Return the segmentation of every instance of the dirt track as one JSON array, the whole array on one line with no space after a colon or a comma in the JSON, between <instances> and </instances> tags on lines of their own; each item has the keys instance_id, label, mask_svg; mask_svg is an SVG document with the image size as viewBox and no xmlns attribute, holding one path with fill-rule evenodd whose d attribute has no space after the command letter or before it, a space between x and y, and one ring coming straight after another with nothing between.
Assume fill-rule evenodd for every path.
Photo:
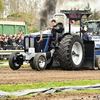
<instances>
[{"instance_id":1,"label":"dirt track","mask_svg":"<svg viewBox=\"0 0 100 100\"><path fill-rule=\"evenodd\" d=\"M94 93L72 93L64 92L66 93L54 94L46 94L48 95L39 94L36 96L34 96L30 98L23 97L25 98L19 97L14 99L10 99L10 97L7 99L2 99L5 100L100 100L100 95L98 93L92 94ZM1 98L0 100L2 100Z\"/></svg>"},{"instance_id":2,"label":"dirt track","mask_svg":"<svg viewBox=\"0 0 100 100\"><path fill-rule=\"evenodd\" d=\"M57 81L61 81L76 80L93 80L100 79L100 70L89 70L73 71L65 71L60 69L56 70L52 69L54 70L49 70L39 71L33 70L29 67L25 68L21 68L19 69L20 70L14 71L9 68L0 68L0 85L3 84L11 84L26 83L31 83L44 82Z\"/></svg>"}]
</instances>

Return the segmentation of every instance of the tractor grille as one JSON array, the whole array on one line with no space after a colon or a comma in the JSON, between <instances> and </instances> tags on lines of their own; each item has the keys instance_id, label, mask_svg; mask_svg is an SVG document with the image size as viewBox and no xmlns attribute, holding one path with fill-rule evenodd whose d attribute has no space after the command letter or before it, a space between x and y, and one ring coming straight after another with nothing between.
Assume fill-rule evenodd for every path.
<instances>
[{"instance_id":1,"label":"tractor grille","mask_svg":"<svg viewBox=\"0 0 100 100\"><path fill-rule=\"evenodd\" d=\"M30 38L30 47L33 48L34 46L34 38Z\"/></svg>"},{"instance_id":2,"label":"tractor grille","mask_svg":"<svg viewBox=\"0 0 100 100\"><path fill-rule=\"evenodd\" d=\"M34 47L34 38L28 38L30 37L26 38L25 39L25 49L32 48Z\"/></svg>"},{"instance_id":3,"label":"tractor grille","mask_svg":"<svg viewBox=\"0 0 100 100\"><path fill-rule=\"evenodd\" d=\"M29 38L25 38L25 48L28 49L29 47Z\"/></svg>"}]
</instances>

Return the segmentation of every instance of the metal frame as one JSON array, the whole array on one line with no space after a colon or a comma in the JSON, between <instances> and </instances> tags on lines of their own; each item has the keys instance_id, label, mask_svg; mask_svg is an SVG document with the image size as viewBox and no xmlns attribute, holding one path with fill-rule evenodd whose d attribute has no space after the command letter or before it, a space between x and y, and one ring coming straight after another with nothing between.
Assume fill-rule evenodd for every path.
<instances>
[{"instance_id":1,"label":"metal frame","mask_svg":"<svg viewBox=\"0 0 100 100\"><path fill-rule=\"evenodd\" d=\"M0 55L9 55L13 53L11 52L20 52L21 53L25 51L23 50L0 50Z\"/></svg>"},{"instance_id":2,"label":"metal frame","mask_svg":"<svg viewBox=\"0 0 100 100\"><path fill-rule=\"evenodd\" d=\"M64 29L65 27L64 33L68 32L67 31L67 27L66 29L67 26L66 21L67 19L66 14L62 13L56 13L55 15L54 13L53 19L57 16L64 16ZM81 25L81 19L76 19L72 18L74 19L70 18L72 19L69 18L69 33L71 33L71 26L70 22L71 20L80 21L80 27ZM81 27L80 29L80 38L81 36Z\"/></svg>"},{"instance_id":3,"label":"metal frame","mask_svg":"<svg viewBox=\"0 0 100 100\"><path fill-rule=\"evenodd\" d=\"M55 15L54 13L53 19L57 16L64 16L64 26L65 30L64 28L64 33L68 32L67 31L66 27L67 27L66 23L66 19L67 19L65 14L63 13L56 13Z\"/></svg>"},{"instance_id":4,"label":"metal frame","mask_svg":"<svg viewBox=\"0 0 100 100\"><path fill-rule=\"evenodd\" d=\"M81 19L76 19L78 20L74 19L69 19L69 33L71 33L71 26L70 21L74 20L75 21L80 21L80 26L81 26L81 22L82 24ZM80 38L81 36L81 28L80 29Z\"/></svg>"},{"instance_id":5,"label":"metal frame","mask_svg":"<svg viewBox=\"0 0 100 100\"><path fill-rule=\"evenodd\" d=\"M67 15L67 17L69 20L69 33L71 33L71 26L70 22L71 20L78 21L79 19L80 23L80 27L81 25L81 20L84 15L88 16L86 17L88 18L91 13L89 12L91 11L85 10L62 10L59 12L63 13L66 17ZM81 36L81 27L80 29L80 38Z\"/></svg>"}]
</instances>

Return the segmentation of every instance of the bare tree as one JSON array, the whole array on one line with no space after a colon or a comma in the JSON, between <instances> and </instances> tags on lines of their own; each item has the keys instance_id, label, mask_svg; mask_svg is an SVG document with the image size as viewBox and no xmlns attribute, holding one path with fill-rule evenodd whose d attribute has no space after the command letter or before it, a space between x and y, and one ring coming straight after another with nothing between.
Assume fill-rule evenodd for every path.
<instances>
[{"instance_id":1,"label":"bare tree","mask_svg":"<svg viewBox=\"0 0 100 100\"><path fill-rule=\"evenodd\" d=\"M5 7L4 12L5 10L5 16L6 16L12 13L24 12L32 15L37 17L39 8L40 8L41 4L41 2L40 4L41 0L28 0L30 1L24 0L3 0L3 3Z\"/></svg>"},{"instance_id":2,"label":"bare tree","mask_svg":"<svg viewBox=\"0 0 100 100\"><path fill-rule=\"evenodd\" d=\"M4 11L4 6L2 0L0 0L0 14L2 18L2 15Z\"/></svg>"}]
</instances>

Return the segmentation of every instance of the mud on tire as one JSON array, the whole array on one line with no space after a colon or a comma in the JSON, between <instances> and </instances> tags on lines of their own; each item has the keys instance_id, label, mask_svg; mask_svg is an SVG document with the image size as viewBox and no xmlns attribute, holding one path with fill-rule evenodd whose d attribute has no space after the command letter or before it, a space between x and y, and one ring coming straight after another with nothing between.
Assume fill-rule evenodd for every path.
<instances>
[{"instance_id":1,"label":"mud on tire","mask_svg":"<svg viewBox=\"0 0 100 100\"><path fill-rule=\"evenodd\" d=\"M59 44L58 49L56 49L56 51L58 54L58 56L57 56L59 60L60 64L60 66L61 68L66 70L67 69L71 69L76 70L80 69L84 61L85 52L83 42L79 36L75 35L66 35L61 41Z\"/></svg>"}]
</instances>

